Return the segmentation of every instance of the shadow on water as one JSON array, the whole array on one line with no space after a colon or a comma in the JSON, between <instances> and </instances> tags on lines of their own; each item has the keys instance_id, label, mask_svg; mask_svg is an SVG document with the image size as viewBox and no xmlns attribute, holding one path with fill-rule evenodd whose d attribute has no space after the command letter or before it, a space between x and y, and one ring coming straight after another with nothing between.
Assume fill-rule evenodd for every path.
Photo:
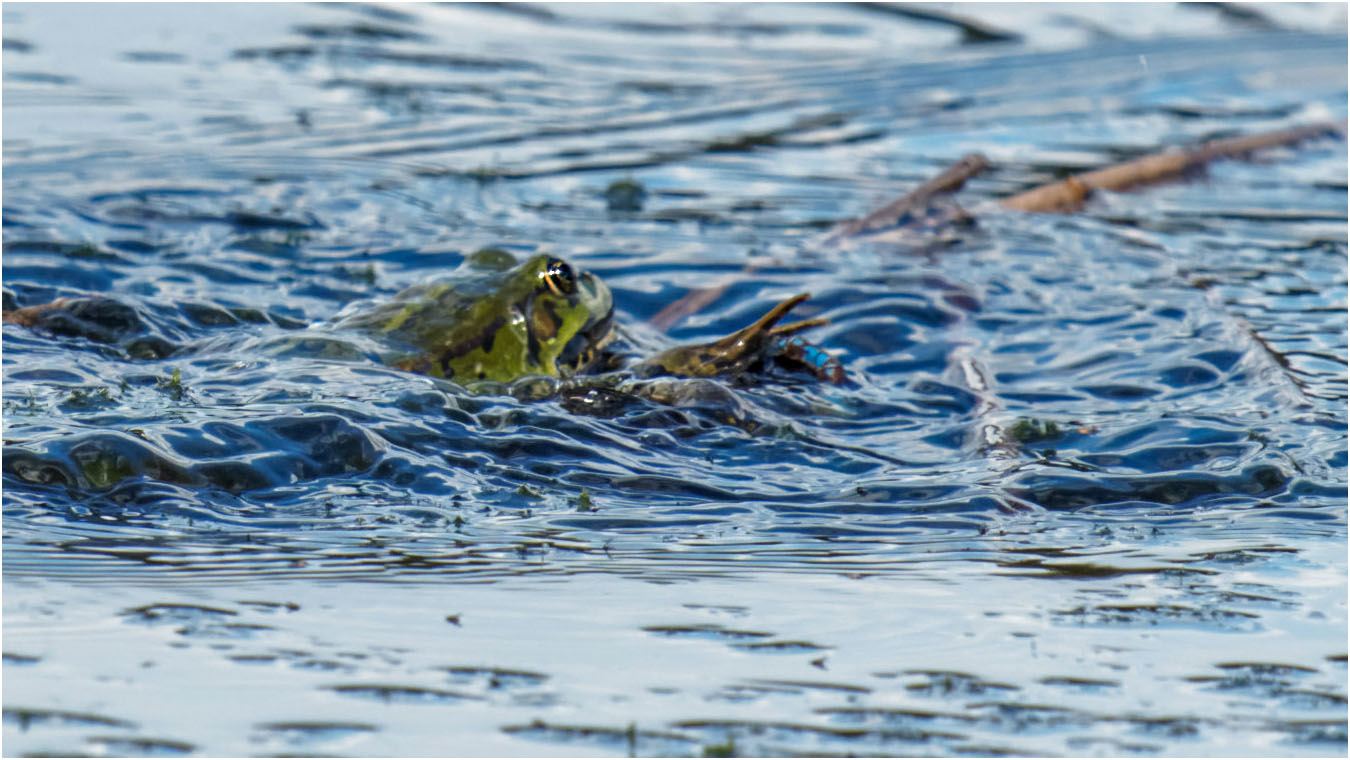
<instances>
[{"instance_id":1,"label":"shadow on water","mask_svg":"<svg viewBox=\"0 0 1350 760\"><path fill-rule=\"evenodd\" d=\"M1145 755L1343 755L1346 746L1345 144L1325 139L1140 194L1100 196L1079 216L992 213L896 242L819 242L834 220L863 214L975 149L996 164L959 195L967 209L1061 175L1186 142L1345 115L1344 10L1329 6L941 10L864 6L159 6L154 20L127 8L71 23L58 7L7 4L5 11L4 310L73 300L4 329L4 741L12 754ZM560 255L609 284L626 346L637 356L734 332L792 293L811 292L793 317L829 319L808 337L841 363L849 382L838 386L780 368L664 394L542 394L549 382L463 386L383 366L381 341L332 329L333 320L452 269L486 246ZM693 289L726 285L720 297L663 333L647 322Z\"/></svg>"}]
</instances>

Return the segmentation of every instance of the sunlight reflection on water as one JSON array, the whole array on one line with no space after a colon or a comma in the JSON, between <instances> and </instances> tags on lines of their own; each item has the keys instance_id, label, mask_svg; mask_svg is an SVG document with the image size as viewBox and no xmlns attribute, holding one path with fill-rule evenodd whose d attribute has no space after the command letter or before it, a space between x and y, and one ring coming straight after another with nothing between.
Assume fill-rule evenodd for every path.
<instances>
[{"instance_id":1,"label":"sunlight reflection on water","mask_svg":"<svg viewBox=\"0 0 1350 760\"><path fill-rule=\"evenodd\" d=\"M1316 140L1261 162L1216 164L1201 181L1099 198L1082 214L1060 218L980 212L978 224L907 244L816 242L830 220L861 214L976 149L997 164L958 196L967 208L1065 172L1208 137L1345 116L1345 48L1343 7L1261 7L1276 30L1200 7L969 7L969 25L846 6L550 6L5 5L5 308L71 296L114 295L134 329L110 339L4 327L5 740L9 753L705 754L1343 754L1345 747L1345 144ZM556 252L607 281L630 339L641 351L725 335L797 291L813 294L794 314L831 319L809 337L838 358L852 381L841 388L779 371L766 384L730 383L682 405L630 399L589 417L559 403L480 394L371 363L380 346L351 337L346 358L263 352L357 303L435 276L483 245ZM662 334L644 322L690 289L734 278L723 298ZM648 188L640 211L610 210L604 188L626 178ZM961 44L997 31L1018 41Z\"/></svg>"}]
</instances>

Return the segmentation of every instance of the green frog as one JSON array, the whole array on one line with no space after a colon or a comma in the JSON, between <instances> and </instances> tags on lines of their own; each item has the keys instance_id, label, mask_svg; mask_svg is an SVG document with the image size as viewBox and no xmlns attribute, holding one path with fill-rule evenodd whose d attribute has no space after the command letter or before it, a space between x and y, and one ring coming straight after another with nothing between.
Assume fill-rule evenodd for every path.
<instances>
[{"instance_id":1,"label":"green frog","mask_svg":"<svg viewBox=\"0 0 1350 760\"><path fill-rule=\"evenodd\" d=\"M382 358L386 363L408 371L464 382L478 380L505 382L529 375L569 377L591 368L614 337L614 303L608 287L591 273L576 270L565 261L548 255L537 255L518 265L506 252L489 249L473 254L458 272L441 279L408 287L389 301L359 310L336 321L335 330L355 330L380 337L389 350Z\"/></svg>"},{"instance_id":2,"label":"green frog","mask_svg":"<svg viewBox=\"0 0 1350 760\"><path fill-rule=\"evenodd\" d=\"M328 326L333 333L352 331L377 338L382 362L401 369L464 383L483 381L506 383L534 375L566 380L617 368L618 358L607 350L617 333L612 293L600 279L556 257L539 253L520 263L506 251L486 249L469 256L460 269L440 279L412 286L382 304L355 306ZM841 383L844 375L837 361L793 335L828 320L812 319L785 325L776 324L808 295L802 293L784 300L752 324L715 342L668 349L626 368L637 377L669 376L699 378L738 374L771 357L808 370L822 378ZM91 324L84 337L136 330L139 322L132 310L108 299L61 299L52 303L6 311L3 321L79 334L79 321L113 321L114 325Z\"/></svg>"}]
</instances>

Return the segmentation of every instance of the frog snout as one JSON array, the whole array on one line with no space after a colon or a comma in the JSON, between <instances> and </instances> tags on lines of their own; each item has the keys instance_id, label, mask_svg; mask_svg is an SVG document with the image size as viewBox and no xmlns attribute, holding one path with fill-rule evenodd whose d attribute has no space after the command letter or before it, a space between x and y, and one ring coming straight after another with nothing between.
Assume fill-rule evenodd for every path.
<instances>
[{"instance_id":1,"label":"frog snout","mask_svg":"<svg viewBox=\"0 0 1350 760\"><path fill-rule=\"evenodd\" d=\"M612 294L607 286L598 278L587 272L578 278L578 286L583 302L594 316L603 316L612 310L613 304Z\"/></svg>"}]
</instances>

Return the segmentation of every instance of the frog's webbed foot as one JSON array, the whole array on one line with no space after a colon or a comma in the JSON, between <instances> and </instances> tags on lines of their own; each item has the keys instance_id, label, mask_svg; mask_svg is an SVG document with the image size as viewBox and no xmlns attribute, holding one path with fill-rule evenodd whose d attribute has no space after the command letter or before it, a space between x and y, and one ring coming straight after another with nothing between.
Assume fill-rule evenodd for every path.
<instances>
[{"instance_id":1,"label":"frog's webbed foot","mask_svg":"<svg viewBox=\"0 0 1350 760\"><path fill-rule=\"evenodd\" d=\"M784 325L776 325L792 308L809 298L809 294L802 293L785 299L749 326L711 343L679 347L662 352L638 364L634 369L640 376L671 375L685 377L709 377L742 373L762 361L782 353L785 347L797 342L810 346L796 337L788 341L789 336L810 328L828 324L828 319L815 318ZM813 369L818 376L834 379L816 370L815 364L809 359L802 362ZM819 355L826 356L819 348L814 349ZM842 381L842 368L837 372Z\"/></svg>"},{"instance_id":2,"label":"frog's webbed foot","mask_svg":"<svg viewBox=\"0 0 1350 760\"><path fill-rule=\"evenodd\" d=\"M772 348L771 356L779 365L792 369L805 371L814 375L818 380L827 381L837 385L842 385L847 381L847 377L840 362L818 346L799 336L788 338L777 338Z\"/></svg>"}]
</instances>

